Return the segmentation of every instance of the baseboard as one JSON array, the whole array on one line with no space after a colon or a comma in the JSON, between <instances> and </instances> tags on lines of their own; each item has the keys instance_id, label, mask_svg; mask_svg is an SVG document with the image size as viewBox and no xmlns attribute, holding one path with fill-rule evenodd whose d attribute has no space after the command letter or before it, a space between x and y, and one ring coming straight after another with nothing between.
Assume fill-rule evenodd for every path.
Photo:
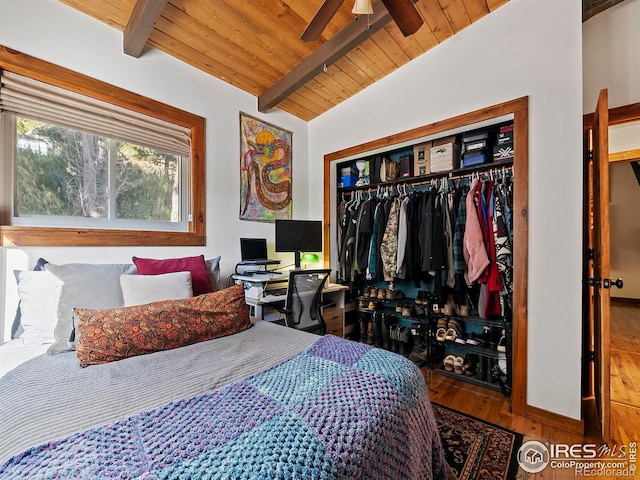
<instances>
[{"instance_id":1,"label":"baseboard","mask_svg":"<svg viewBox=\"0 0 640 480\"><path fill-rule=\"evenodd\" d=\"M536 407L527 404L527 411L526 415L528 419L534 420L549 426L560 429L564 431L581 437L585 435L585 429L583 420L578 420L568 417Z\"/></svg>"}]
</instances>

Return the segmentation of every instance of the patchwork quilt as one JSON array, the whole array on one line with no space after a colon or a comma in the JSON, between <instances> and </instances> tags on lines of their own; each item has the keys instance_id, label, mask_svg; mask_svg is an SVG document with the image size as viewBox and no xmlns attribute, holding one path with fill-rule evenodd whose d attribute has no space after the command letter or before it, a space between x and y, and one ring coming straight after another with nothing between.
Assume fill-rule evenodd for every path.
<instances>
[{"instance_id":1,"label":"patchwork quilt","mask_svg":"<svg viewBox=\"0 0 640 480\"><path fill-rule=\"evenodd\" d=\"M446 478L446 468L441 443L422 374L412 362L384 350L325 335L304 351L270 369L214 391L170 403L116 422L96 427L30 449L9 459L0 469L2 479L42 479L56 478L91 479L108 478L131 479L409 479L423 480Z\"/></svg>"}]
</instances>

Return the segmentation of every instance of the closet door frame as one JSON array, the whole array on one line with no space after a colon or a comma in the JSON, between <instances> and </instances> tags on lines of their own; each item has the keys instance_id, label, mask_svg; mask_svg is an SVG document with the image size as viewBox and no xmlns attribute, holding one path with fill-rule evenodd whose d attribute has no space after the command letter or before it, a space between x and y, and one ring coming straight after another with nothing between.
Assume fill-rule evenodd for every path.
<instances>
[{"instance_id":1,"label":"closet door frame","mask_svg":"<svg viewBox=\"0 0 640 480\"><path fill-rule=\"evenodd\" d=\"M331 169L336 167L333 162L384 148L390 150L396 145L435 135L477 123L508 115L513 115L514 129L514 149L515 153L513 162L514 182L513 217L513 327L512 350L513 354L512 373L511 412L516 415L527 416L527 331L528 321L527 312L528 292L527 287L528 265L528 130L528 110L529 100L526 96L402 132L324 155L324 266L329 269L331 256L331 240L335 234L337 226L331 224L331 212L337 208L336 198L331 193Z\"/></svg>"}]
</instances>

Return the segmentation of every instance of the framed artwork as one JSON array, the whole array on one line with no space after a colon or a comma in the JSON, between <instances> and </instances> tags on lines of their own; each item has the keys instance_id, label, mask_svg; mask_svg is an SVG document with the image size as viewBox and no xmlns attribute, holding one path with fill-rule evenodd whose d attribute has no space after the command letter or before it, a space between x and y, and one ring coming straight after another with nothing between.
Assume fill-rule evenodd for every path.
<instances>
[{"instance_id":1,"label":"framed artwork","mask_svg":"<svg viewBox=\"0 0 640 480\"><path fill-rule=\"evenodd\" d=\"M273 222L277 219L290 219L292 211L292 132L283 129L240 112L240 180L240 219L252 221Z\"/></svg>"}]
</instances>

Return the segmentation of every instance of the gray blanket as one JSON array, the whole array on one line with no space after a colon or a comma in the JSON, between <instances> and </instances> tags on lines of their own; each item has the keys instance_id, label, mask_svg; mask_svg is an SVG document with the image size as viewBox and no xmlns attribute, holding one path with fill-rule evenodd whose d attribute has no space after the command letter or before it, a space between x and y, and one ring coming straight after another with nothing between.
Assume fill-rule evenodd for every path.
<instances>
[{"instance_id":1,"label":"gray blanket","mask_svg":"<svg viewBox=\"0 0 640 480\"><path fill-rule=\"evenodd\" d=\"M269 368L298 353L317 340L317 336L258 320L252 328L237 334L172 350L134 357L107 364L81 368L74 352L52 356L42 355L19 366L0 379L0 465L7 459L33 445L63 437L78 431L117 420L166 403L209 391Z\"/></svg>"}]
</instances>

